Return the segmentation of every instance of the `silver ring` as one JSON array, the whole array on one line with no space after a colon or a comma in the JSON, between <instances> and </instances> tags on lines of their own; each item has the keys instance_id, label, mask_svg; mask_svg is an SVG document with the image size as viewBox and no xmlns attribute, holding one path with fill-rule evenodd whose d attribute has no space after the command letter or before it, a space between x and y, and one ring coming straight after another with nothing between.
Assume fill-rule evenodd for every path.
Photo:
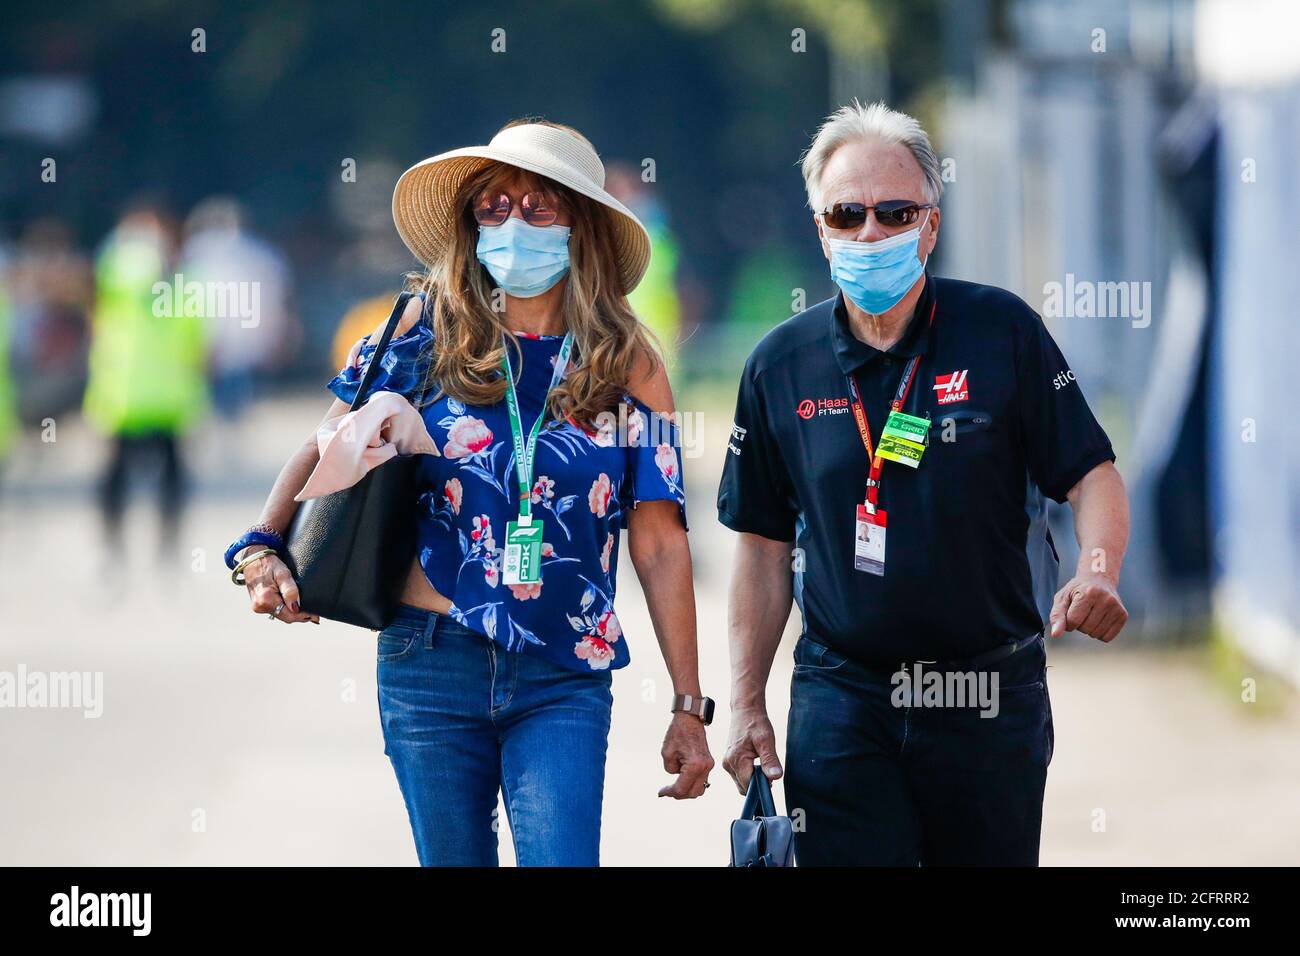
<instances>
[{"instance_id":1,"label":"silver ring","mask_svg":"<svg viewBox=\"0 0 1300 956\"><path fill-rule=\"evenodd\" d=\"M278 605L274 611L269 615L272 620L278 619L278 615L283 611L286 606L286 603L282 601Z\"/></svg>"}]
</instances>

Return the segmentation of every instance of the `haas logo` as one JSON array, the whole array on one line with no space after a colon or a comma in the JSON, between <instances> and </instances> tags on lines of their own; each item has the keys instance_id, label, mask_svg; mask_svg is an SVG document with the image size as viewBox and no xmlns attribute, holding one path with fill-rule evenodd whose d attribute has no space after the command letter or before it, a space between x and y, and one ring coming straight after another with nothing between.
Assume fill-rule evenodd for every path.
<instances>
[{"instance_id":1,"label":"haas logo","mask_svg":"<svg viewBox=\"0 0 1300 956\"><path fill-rule=\"evenodd\" d=\"M933 388L938 394L938 403L942 405L966 400L970 397L967 382L968 370L960 370L944 375L936 376L936 382Z\"/></svg>"},{"instance_id":2,"label":"haas logo","mask_svg":"<svg viewBox=\"0 0 1300 956\"><path fill-rule=\"evenodd\" d=\"M831 397L827 398L813 399L807 398L800 401L796 408L796 413L801 419L806 420L819 416L847 414L850 409L848 397Z\"/></svg>"}]
</instances>

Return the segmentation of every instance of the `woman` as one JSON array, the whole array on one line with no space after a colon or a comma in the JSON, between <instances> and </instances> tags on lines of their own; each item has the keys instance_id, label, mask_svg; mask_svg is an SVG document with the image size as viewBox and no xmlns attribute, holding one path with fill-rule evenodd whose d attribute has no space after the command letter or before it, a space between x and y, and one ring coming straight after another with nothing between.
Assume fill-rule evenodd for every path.
<instances>
[{"instance_id":1,"label":"woman","mask_svg":"<svg viewBox=\"0 0 1300 956\"><path fill-rule=\"evenodd\" d=\"M400 178L394 196L394 218L404 242L429 268L388 349L374 388L401 393L415 403L441 455L422 455L418 547L396 618L378 637L379 708L386 747L406 802L420 861L425 865L496 865L496 805L502 791L520 865L597 865L605 757L612 702L610 673L628 663L627 641L613 609L619 531L623 526L676 694L699 700L694 600L676 432L649 442L646 434L674 410L668 380L626 298L649 264L649 239L637 219L602 188L604 171L592 145L576 131L553 123L519 121L504 126L488 146L454 150L415 165ZM660 796L699 797L712 765L701 716L675 711L663 746L664 769L680 775ZM314 437L284 468L255 527L232 546L235 557L274 548L296 509L293 498L318 459ZM272 553L243 568L254 611L288 622L309 621L287 567ZM326 419L346 413L379 338L378 329L355 346L351 360L329 386L337 397ZM527 550L528 530L540 527L537 567L505 560L507 536Z\"/></svg>"}]
</instances>

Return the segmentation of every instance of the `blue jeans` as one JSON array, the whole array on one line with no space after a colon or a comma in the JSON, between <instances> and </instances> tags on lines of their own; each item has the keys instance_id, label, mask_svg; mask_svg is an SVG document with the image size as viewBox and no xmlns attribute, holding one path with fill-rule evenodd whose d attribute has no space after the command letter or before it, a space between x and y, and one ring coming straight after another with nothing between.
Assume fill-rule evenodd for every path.
<instances>
[{"instance_id":1,"label":"blue jeans","mask_svg":"<svg viewBox=\"0 0 1300 956\"><path fill-rule=\"evenodd\" d=\"M378 700L385 745L405 801L421 866L497 866L497 791L503 794L519 866L597 866L606 750L612 710L611 673L568 670L536 657L507 651L488 638L440 614L404 605L377 641Z\"/></svg>"},{"instance_id":2,"label":"blue jeans","mask_svg":"<svg viewBox=\"0 0 1300 956\"><path fill-rule=\"evenodd\" d=\"M919 698L900 692L887 673L869 669L805 635L796 646L787 739L785 790L789 813L803 810L803 829L794 835L797 865L940 866L1037 866L1045 781L1053 747L1053 730L1042 637L1007 658L978 668L987 690L996 674L997 692L986 697L997 706L982 706L978 695ZM933 665L931 671L973 674L976 668ZM920 689L927 683L924 675L911 685Z\"/></svg>"}]
</instances>

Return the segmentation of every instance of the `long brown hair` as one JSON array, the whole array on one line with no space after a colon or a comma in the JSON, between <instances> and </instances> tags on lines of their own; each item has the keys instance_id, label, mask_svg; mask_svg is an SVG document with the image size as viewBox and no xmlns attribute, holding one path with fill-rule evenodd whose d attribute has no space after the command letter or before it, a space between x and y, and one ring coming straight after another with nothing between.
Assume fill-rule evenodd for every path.
<instances>
[{"instance_id":1,"label":"long brown hair","mask_svg":"<svg viewBox=\"0 0 1300 956\"><path fill-rule=\"evenodd\" d=\"M506 384L500 370L506 341L513 350L512 362L518 369L523 361L516 340L505 333L504 314L493 309L494 283L477 258L478 225L473 215L473 204L484 191L512 183L549 192L565 204L571 218L570 267L561 307L567 329L574 333L574 349L566 377L550 395L551 415L590 426L600 413L615 411L639 362L648 359L652 370L658 367L659 355L648 332L630 307L618 273L613 210L554 181L510 165L494 163L465 181L455 197L455 231L442 259L413 283L433 301L434 353L429 370L431 401L444 394L470 405L492 405L504 399ZM524 123L542 123L582 137L570 127L535 119L511 121L504 129Z\"/></svg>"}]
</instances>

